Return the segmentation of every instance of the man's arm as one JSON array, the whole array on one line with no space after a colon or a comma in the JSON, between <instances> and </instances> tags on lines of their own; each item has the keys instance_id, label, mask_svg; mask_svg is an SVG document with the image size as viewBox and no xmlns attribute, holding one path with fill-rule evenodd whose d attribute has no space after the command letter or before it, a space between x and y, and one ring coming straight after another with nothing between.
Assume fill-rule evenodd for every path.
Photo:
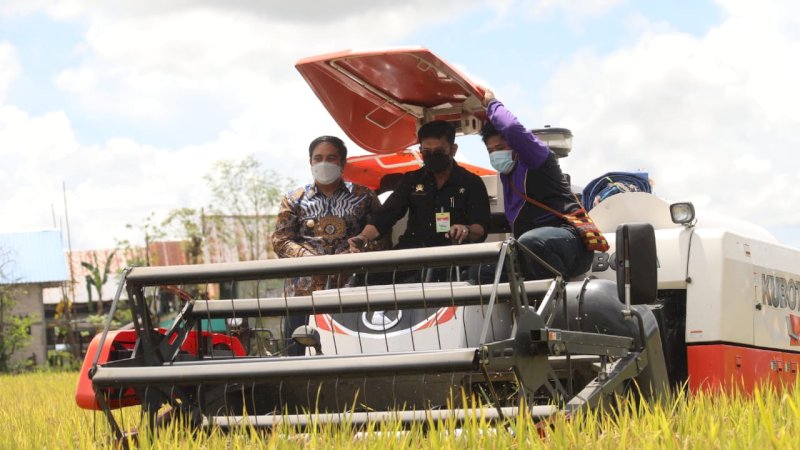
<instances>
[{"instance_id":1,"label":"man's arm","mask_svg":"<svg viewBox=\"0 0 800 450\"><path fill-rule=\"evenodd\" d=\"M485 237L485 228L480 224L472 224L468 225L454 224L445 235L445 237L450 239L455 243L460 244L466 242L481 242Z\"/></svg>"},{"instance_id":2,"label":"man's arm","mask_svg":"<svg viewBox=\"0 0 800 450\"><path fill-rule=\"evenodd\" d=\"M411 178L409 174L405 174L393 192L387 199L383 206L369 216L368 223L361 232L355 237L348 240L351 252L356 252L363 251L365 246L370 242L374 241L379 238L382 234L389 233L392 227L399 219L403 217L408 209L408 201L413 180Z\"/></svg>"},{"instance_id":3,"label":"man's arm","mask_svg":"<svg viewBox=\"0 0 800 450\"><path fill-rule=\"evenodd\" d=\"M366 225L364 230L362 230L362 235L366 236L369 235L366 244L366 251L372 251L383 250L391 246L389 236L382 236L374 226ZM369 190L370 199L369 197L370 204L369 213L371 215L377 213L381 208L381 203L374 191Z\"/></svg>"},{"instance_id":4,"label":"man's arm","mask_svg":"<svg viewBox=\"0 0 800 450\"><path fill-rule=\"evenodd\" d=\"M464 242L481 242L485 240L490 220L490 210L488 193L486 187L481 178L476 175L468 174L466 206L465 214L467 224L454 224L444 236L448 238L454 243L460 244Z\"/></svg>"},{"instance_id":5,"label":"man's arm","mask_svg":"<svg viewBox=\"0 0 800 450\"><path fill-rule=\"evenodd\" d=\"M364 228L358 235L348 239L349 249L350 253L357 253L363 251L368 251L373 244L372 243L377 240L380 234L377 228L371 224L367 224Z\"/></svg>"},{"instance_id":6,"label":"man's arm","mask_svg":"<svg viewBox=\"0 0 800 450\"><path fill-rule=\"evenodd\" d=\"M529 169L537 169L546 161L549 155L549 148L538 139L535 135L525 128L513 114L498 100L494 96L493 92L485 88L485 94L483 102L487 109L488 118L505 139L508 144L517 155L519 160Z\"/></svg>"},{"instance_id":7,"label":"man's arm","mask_svg":"<svg viewBox=\"0 0 800 450\"><path fill-rule=\"evenodd\" d=\"M368 223L374 226L379 233L382 234L390 232L393 225L405 215L409 206L409 198L414 181L408 172L401 179L395 189L386 200L384 204L375 212L371 214Z\"/></svg>"},{"instance_id":8,"label":"man's arm","mask_svg":"<svg viewBox=\"0 0 800 450\"><path fill-rule=\"evenodd\" d=\"M358 235L355 236L348 239L349 251L353 253L364 251L380 250L383 243L378 240L380 233L374 225L367 224ZM370 190L370 202L369 211L371 215L379 211L381 207L379 199L375 193Z\"/></svg>"},{"instance_id":9,"label":"man's arm","mask_svg":"<svg viewBox=\"0 0 800 450\"><path fill-rule=\"evenodd\" d=\"M481 179L477 175L469 191L469 198L467 204L467 213L470 220L470 242L483 242L487 236L488 226L491 219L491 215L488 192L485 185Z\"/></svg>"},{"instance_id":10,"label":"man's arm","mask_svg":"<svg viewBox=\"0 0 800 450\"><path fill-rule=\"evenodd\" d=\"M273 249L280 258L294 257L313 256L312 252L298 243L298 238L299 222L292 202L288 194L282 198L280 210L277 217L276 228L272 235L272 241Z\"/></svg>"}]
</instances>

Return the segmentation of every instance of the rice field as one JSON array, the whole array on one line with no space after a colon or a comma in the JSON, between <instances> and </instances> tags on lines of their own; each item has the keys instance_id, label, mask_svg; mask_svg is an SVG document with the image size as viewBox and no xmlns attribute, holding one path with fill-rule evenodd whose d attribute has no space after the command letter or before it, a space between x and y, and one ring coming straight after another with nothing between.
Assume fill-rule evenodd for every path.
<instances>
[{"instance_id":1,"label":"rice field","mask_svg":"<svg viewBox=\"0 0 800 450\"><path fill-rule=\"evenodd\" d=\"M800 448L800 388L781 392L766 386L752 396L703 394L689 398L680 394L660 404L628 402L614 414L589 413L571 419L557 418L542 438L537 427L523 417L515 418L500 427L492 427L476 418L460 428L448 422L415 427L405 433L395 424L371 427L364 432L356 432L345 425L322 427L302 433L286 428L265 432L244 428L225 433L218 430L197 432L175 423L151 435L143 432L139 439L139 448L172 449L279 449L290 448L317 449L340 448L377 449L415 448L455 449L472 448L509 449L547 448L564 449L582 448L601 449L742 449L765 448L785 449ZM77 373L36 373L16 376L0 376L0 449L54 449L115 448L103 414L78 409L73 399ZM122 418L128 426L137 425L138 418L134 408L128 408Z\"/></svg>"}]
</instances>

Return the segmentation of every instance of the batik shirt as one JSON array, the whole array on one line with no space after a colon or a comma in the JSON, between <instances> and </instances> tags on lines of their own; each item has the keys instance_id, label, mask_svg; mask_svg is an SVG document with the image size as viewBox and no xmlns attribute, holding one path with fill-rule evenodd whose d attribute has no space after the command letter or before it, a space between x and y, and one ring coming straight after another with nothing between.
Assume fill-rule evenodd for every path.
<instances>
[{"instance_id":1,"label":"batik shirt","mask_svg":"<svg viewBox=\"0 0 800 450\"><path fill-rule=\"evenodd\" d=\"M282 200L275 231L272 236L273 247L279 258L339 254L349 249L348 239L359 234L367 223L367 217L369 213L378 209L381 204L374 192L363 186L346 182L329 198L317 190L313 183L288 192ZM328 277L298 277L287 281L287 295L308 295L313 291L325 288L328 281ZM371 242L366 250L378 250L381 242ZM332 280L331 287L344 284L347 280Z\"/></svg>"}]
</instances>

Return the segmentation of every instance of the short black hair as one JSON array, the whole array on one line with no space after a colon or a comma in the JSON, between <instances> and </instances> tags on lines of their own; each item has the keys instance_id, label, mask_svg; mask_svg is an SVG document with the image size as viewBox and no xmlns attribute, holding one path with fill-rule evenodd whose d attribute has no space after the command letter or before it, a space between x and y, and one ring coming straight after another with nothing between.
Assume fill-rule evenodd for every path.
<instances>
[{"instance_id":1,"label":"short black hair","mask_svg":"<svg viewBox=\"0 0 800 450\"><path fill-rule=\"evenodd\" d=\"M319 144L327 142L336 147L342 160L345 161L347 157L347 149L344 143L340 138L333 136L324 135L317 138L313 140L309 146L309 158L313 157L313 151Z\"/></svg>"},{"instance_id":2,"label":"short black hair","mask_svg":"<svg viewBox=\"0 0 800 450\"><path fill-rule=\"evenodd\" d=\"M417 133L418 140L420 143L423 139L432 138L446 138L449 144L453 145L455 142L456 129L449 123L441 120L429 122L420 127Z\"/></svg>"},{"instance_id":3,"label":"short black hair","mask_svg":"<svg viewBox=\"0 0 800 450\"><path fill-rule=\"evenodd\" d=\"M490 137L496 136L501 134L494 126L491 121L487 120L482 127L480 131L480 134L485 145Z\"/></svg>"}]
</instances>

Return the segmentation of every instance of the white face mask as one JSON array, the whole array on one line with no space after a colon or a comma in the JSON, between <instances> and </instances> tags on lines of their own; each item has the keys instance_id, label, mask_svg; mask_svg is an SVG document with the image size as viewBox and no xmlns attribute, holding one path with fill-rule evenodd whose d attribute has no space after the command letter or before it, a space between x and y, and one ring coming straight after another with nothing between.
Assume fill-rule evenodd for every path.
<instances>
[{"instance_id":1,"label":"white face mask","mask_svg":"<svg viewBox=\"0 0 800 450\"><path fill-rule=\"evenodd\" d=\"M513 159L513 154L512 150L496 150L489 154L490 159L490 163L499 173L504 174L508 174L513 170L515 163Z\"/></svg>"},{"instance_id":2,"label":"white face mask","mask_svg":"<svg viewBox=\"0 0 800 450\"><path fill-rule=\"evenodd\" d=\"M331 184L341 177L343 168L336 164L327 162L320 162L311 166L312 175L315 181L320 184L325 185Z\"/></svg>"}]
</instances>

